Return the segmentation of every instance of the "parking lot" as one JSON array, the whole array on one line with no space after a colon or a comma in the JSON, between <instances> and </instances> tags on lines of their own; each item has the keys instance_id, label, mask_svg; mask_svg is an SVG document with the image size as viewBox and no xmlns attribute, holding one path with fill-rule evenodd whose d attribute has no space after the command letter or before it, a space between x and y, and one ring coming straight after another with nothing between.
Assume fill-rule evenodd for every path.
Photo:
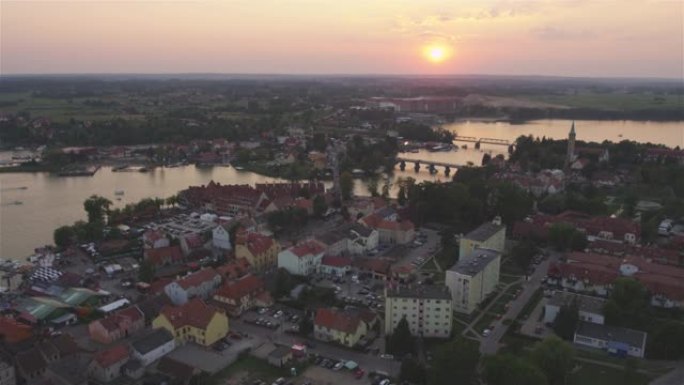
<instances>
[{"instance_id":1,"label":"parking lot","mask_svg":"<svg viewBox=\"0 0 684 385\"><path fill-rule=\"evenodd\" d=\"M281 332L295 333L299 331L299 324L303 315L302 311L279 305L275 305L271 307L252 310L244 313L241 317L243 322L269 329L275 330Z\"/></svg>"},{"instance_id":2,"label":"parking lot","mask_svg":"<svg viewBox=\"0 0 684 385\"><path fill-rule=\"evenodd\" d=\"M236 361L240 352L253 348L255 343L253 338L242 338L238 340L226 338L221 351L219 348L220 343L211 348L208 348L191 343L180 346L170 353L169 356L174 359L211 374L215 373L227 366Z\"/></svg>"}]
</instances>

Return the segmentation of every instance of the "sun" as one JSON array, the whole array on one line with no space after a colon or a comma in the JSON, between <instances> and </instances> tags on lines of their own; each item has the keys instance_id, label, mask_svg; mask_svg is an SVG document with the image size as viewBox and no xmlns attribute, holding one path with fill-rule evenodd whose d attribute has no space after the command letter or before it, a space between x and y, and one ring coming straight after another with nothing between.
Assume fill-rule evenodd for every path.
<instances>
[{"instance_id":1,"label":"sun","mask_svg":"<svg viewBox=\"0 0 684 385\"><path fill-rule=\"evenodd\" d=\"M450 53L448 47L441 45L429 45L424 48L424 55L426 59L433 63L440 63L447 59Z\"/></svg>"}]
</instances>

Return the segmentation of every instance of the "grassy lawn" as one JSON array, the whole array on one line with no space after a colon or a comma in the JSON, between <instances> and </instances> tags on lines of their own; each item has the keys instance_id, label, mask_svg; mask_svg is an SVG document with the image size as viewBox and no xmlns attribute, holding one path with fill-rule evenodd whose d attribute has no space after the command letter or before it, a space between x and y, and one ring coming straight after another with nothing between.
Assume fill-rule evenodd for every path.
<instances>
[{"instance_id":1,"label":"grassy lawn","mask_svg":"<svg viewBox=\"0 0 684 385\"><path fill-rule=\"evenodd\" d=\"M249 379L249 383L257 379L271 383L276 379L280 377L287 377L290 372L286 369L274 367L267 362L250 356L246 356L238 359L236 362L215 374L211 378L210 384L215 385L224 384L226 380L238 376Z\"/></svg>"},{"instance_id":2,"label":"grassy lawn","mask_svg":"<svg viewBox=\"0 0 684 385\"><path fill-rule=\"evenodd\" d=\"M609 355L604 351L584 349L576 349L576 357L591 359L615 365L625 365L625 358L618 357ZM654 376L661 375L667 372L673 368L661 362L647 360L637 360L638 369L647 371L653 374Z\"/></svg>"},{"instance_id":3,"label":"grassy lawn","mask_svg":"<svg viewBox=\"0 0 684 385\"><path fill-rule=\"evenodd\" d=\"M605 367L600 365L581 362L577 364L581 367L577 371L569 376L567 384L570 385L608 385L612 384L627 385L643 385L648 384L651 378L643 374L637 373L631 373L627 374L621 369Z\"/></svg>"},{"instance_id":4,"label":"grassy lawn","mask_svg":"<svg viewBox=\"0 0 684 385\"><path fill-rule=\"evenodd\" d=\"M475 324L474 328L478 333L482 333L483 330L491 325L496 319L497 318L495 313L488 312L481 317L479 321Z\"/></svg>"},{"instance_id":5,"label":"grassy lawn","mask_svg":"<svg viewBox=\"0 0 684 385\"><path fill-rule=\"evenodd\" d=\"M502 274L518 276L523 276L525 275L525 271L513 261L509 257L501 266L500 273Z\"/></svg>"},{"instance_id":6,"label":"grassy lawn","mask_svg":"<svg viewBox=\"0 0 684 385\"><path fill-rule=\"evenodd\" d=\"M522 276L503 275L501 276L500 277L500 282L506 285L516 281L520 279L521 277Z\"/></svg>"},{"instance_id":7,"label":"grassy lawn","mask_svg":"<svg viewBox=\"0 0 684 385\"><path fill-rule=\"evenodd\" d=\"M543 297L543 290L539 287L533 294L527 304L523 308L517 318L519 320L524 320L528 318L531 313L532 313L536 306Z\"/></svg>"},{"instance_id":8,"label":"grassy lawn","mask_svg":"<svg viewBox=\"0 0 684 385\"><path fill-rule=\"evenodd\" d=\"M607 93L581 92L574 95L539 95L531 96L529 99L540 101L547 103L558 104L572 107L589 108L594 108L601 105L604 109L619 110L639 110L647 108L652 109L670 109L681 108L680 101L676 95L651 95L644 93Z\"/></svg>"}]
</instances>

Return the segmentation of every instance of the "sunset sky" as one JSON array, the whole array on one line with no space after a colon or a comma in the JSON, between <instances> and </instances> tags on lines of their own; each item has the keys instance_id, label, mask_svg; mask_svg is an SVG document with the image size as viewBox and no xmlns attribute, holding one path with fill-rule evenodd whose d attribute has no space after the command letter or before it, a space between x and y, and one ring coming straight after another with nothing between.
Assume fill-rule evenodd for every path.
<instances>
[{"instance_id":1,"label":"sunset sky","mask_svg":"<svg viewBox=\"0 0 684 385\"><path fill-rule=\"evenodd\" d=\"M145 1L10 1L0 0L0 73L5 74L29 73L234 73L327 74L507 74L585 76L621 76L682 78L684 36L684 6L682 0L549 0L527 1L447 0L245 0Z\"/></svg>"}]
</instances>

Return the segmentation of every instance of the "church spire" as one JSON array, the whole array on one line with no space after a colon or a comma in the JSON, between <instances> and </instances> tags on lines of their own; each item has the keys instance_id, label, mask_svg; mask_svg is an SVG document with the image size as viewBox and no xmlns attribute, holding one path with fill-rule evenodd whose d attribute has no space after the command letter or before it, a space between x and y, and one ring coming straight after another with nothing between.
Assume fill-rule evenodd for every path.
<instances>
[{"instance_id":1,"label":"church spire","mask_svg":"<svg viewBox=\"0 0 684 385\"><path fill-rule=\"evenodd\" d=\"M570 132L571 135L575 135L575 121L573 120Z\"/></svg>"}]
</instances>

